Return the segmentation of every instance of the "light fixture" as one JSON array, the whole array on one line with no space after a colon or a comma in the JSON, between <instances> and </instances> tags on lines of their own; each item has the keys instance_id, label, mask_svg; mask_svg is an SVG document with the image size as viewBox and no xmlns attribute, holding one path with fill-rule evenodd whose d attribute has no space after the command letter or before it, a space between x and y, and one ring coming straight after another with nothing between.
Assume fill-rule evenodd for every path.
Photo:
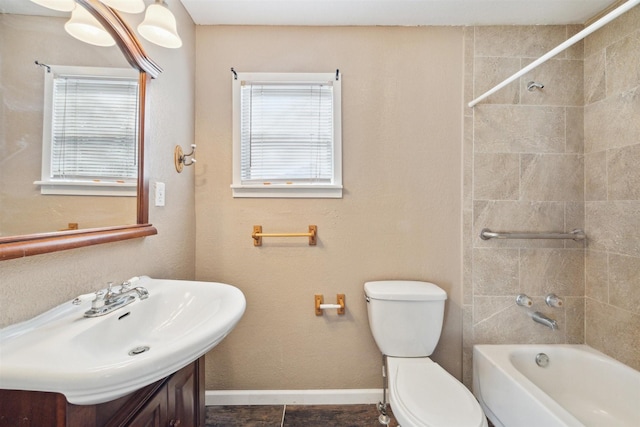
<instances>
[{"instance_id":1,"label":"light fixture","mask_svg":"<svg viewBox=\"0 0 640 427\"><path fill-rule=\"evenodd\" d=\"M177 26L175 17L168 8L164 0L155 0L155 3L151 5L147 8L144 21L138 27L138 31L142 37L155 44L168 48L178 48L182 46L182 42L177 32Z\"/></svg>"},{"instance_id":2,"label":"light fixture","mask_svg":"<svg viewBox=\"0 0 640 427\"><path fill-rule=\"evenodd\" d=\"M103 27L96 18L92 16L84 7L77 5L72 13L71 18L64 26L65 29L69 34L77 39L90 44L100 46L111 46L115 45L115 41L107 31Z\"/></svg>"},{"instance_id":3,"label":"light fixture","mask_svg":"<svg viewBox=\"0 0 640 427\"><path fill-rule=\"evenodd\" d=\"M122 12L134 14L144 11L145 5L143 0L101 0L102 3L110 7L118 10Z\"/></svg>"},{"instance_id":4,"label":"light fixture","mask_svg":"<svg viewBox=\"0 0 640 427\"><path fill-rule=\"evenodd\" d=\"M65 24L65 30L74 37L84 42L99 46L115 46L115 41L103 27L98 20L91 15L83 6L76 4L76 0L30 0L35 4L59 11L72 11L71 19ZM147 8L144 20L138 27L139 34L150 42L166 48L178 48L182 46L182 41L177 32L177 26L175 18L164 0L156 0ZM100 0L104 5L121 12L134 14L144 11L145 7L144 0Z\"/></svg>"},{"instance_id":5,"label":"light fixture","mask_svg":"<svg viewBox=\"0 0 640 427\"><path fill-rule=\"evenodd\" d=\"M34 3L47 8L55 10L60 11L68 12L73 10L75 6L75 0L30 0Z\"/></svg>"}]
</instances>

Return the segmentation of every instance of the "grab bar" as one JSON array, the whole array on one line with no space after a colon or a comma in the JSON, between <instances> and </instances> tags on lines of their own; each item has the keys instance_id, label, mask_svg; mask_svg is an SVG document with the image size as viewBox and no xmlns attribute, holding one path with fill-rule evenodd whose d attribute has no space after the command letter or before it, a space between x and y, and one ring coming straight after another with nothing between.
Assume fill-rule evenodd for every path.
<instances>
[{"instance_id":1,"label":"grab bar","mask_svg":"<svg viewBox=\"0 0 640 427\"><path fill-rule=\"evenodd\" d=\"M520 233L498 232L493 232L487 228L481 229L480 237L484 240L488 240L493 238L502 239L571 239L577 241L585 240L586 235L582 229L575 229L569 233Z\"/></svg>"},{"instance_id":2,"label":"grab bar","mask_svg":"<svg viewBox=\"0 0 640 427\"><path fill-rule=\"evenodd\" d=\"M254 246L262 246L262 237L308 237L309 241L308 244L311 246L316 245L317 239L317 225L309 225L307 233L262 233L262 225L254 225L253 232L251 236L254 241Z\"/></svg>"}]
</instances>

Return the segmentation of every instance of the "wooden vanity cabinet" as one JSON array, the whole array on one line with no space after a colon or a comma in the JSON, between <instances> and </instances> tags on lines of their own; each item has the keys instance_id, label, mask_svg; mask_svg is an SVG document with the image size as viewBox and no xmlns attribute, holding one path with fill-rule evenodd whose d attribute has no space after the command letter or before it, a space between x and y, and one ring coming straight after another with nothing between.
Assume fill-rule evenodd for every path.
<instances>
[{"instance_id":1,"label":"wooden vanity cabinet","mask_svg":"<svg viewBox=\"0 0 640 427\"><path fill-rule=\"evenodd\" d=\"M63 395L55 393L8 390L0 390L0 427L45 427L201 427L205 426L204 357L198 360L167 377L120 399L96 405L75 405L68 403Z\"/></svg>"},{"instance_id":2,"label":"wooden vanity cabinet","mask_svg":"<svg viewBox=\"0 0 640 427\"><path fill-rule=\"evenodd\" d=\"M202 369L182 369L170 377L166 383L135 415L130 422L109 424L104 427L128 426L155 427L204 427L204 389L198 392L198 384L205 381L198 378L197 371L205 371Z\"/></svg>"}]
</instances>

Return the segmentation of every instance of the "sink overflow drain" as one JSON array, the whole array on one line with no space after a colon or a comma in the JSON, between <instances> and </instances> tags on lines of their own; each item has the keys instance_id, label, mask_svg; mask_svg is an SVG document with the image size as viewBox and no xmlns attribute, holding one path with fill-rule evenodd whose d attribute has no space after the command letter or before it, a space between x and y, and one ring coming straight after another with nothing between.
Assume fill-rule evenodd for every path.
<instances>
[{"instance_id":1,"label":"sink overflow drain","mask_svg":"<svg viewBox=\"0 0 640 427\"><path fill-rule=\"evenodd\" d=\"M151 348L148 346L140 346L130 350L128 354L131 356L133 356L141 354L149 350Z\"/></svg>"}]
</instances>

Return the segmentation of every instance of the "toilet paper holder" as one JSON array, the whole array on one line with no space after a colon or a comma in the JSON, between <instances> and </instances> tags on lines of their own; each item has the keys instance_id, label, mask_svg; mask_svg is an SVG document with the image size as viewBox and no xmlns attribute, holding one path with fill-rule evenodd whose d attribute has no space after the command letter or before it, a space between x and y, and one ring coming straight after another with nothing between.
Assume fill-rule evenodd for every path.
<instances>
[{"instance_id":1,"label":"toilet paper holder","mask_svg":"<svg viewBox=\"0 0 640 427\"><path fill-rule=\"evenodd\" d=\"M324 299L322 294L317 294L314 296L315 306L315 312L316 316L322 316L325 309L337 309L337 314L344 315L346 311L345 306L345 294L336 294L336 304L325 304Z\"/></svg>"}]
</instances>

